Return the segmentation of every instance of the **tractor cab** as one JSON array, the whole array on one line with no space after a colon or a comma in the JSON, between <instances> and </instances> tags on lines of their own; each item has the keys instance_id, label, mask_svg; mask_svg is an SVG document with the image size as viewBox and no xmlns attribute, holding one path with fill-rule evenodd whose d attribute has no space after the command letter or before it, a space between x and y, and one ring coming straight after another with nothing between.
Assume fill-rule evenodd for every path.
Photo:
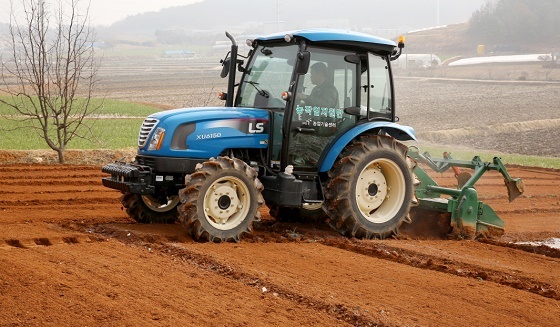
<instances>
[{"instance_id":1,"label":"tractor cab","mask_svg":"<svg viewBox=\"0 0 560 327\"><path fill-rule=\"evenodd\" d=\"M319 171L331 145L338 139L357 124L374 121L395 122L393 87L390 60L394 54L395 44L390 41L363 34L328 30L314 30L279 34L247 41L252 48L248 62L244 68L238 60L238 71L243 72L235 99L227 97L231 104L236 107L265 109L270 112L270 142L267 165L274 171L282 171L290 164L297 171ZM231 71L229 85L235 84L235 71L230 65L231 58L225 58L223 77ZM232 58L235 51L232 47Z\"/></svg>"}]
</instances>

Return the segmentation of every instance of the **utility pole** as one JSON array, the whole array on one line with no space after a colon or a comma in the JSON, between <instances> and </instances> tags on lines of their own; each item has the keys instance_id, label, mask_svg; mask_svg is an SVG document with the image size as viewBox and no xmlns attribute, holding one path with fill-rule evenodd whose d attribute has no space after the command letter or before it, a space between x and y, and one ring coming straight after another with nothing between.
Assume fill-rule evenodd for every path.
<instances>
[{"instance_id":1,"label":"utility pole","mask_svg":"<svg viewBox=\"0 0 560 327\"><path fill-rule=\"evenodd\" d=\"M437 7L436 11L437 25L435 26L440 26L440 0L437 0Z\"/></svg>"}]
</instances>

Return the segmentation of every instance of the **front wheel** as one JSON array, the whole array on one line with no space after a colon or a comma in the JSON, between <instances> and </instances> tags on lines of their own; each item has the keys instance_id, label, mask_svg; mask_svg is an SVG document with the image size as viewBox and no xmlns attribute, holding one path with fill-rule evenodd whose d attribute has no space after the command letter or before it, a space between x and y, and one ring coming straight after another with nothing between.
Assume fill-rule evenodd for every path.
<instances>
[{"instance_id":1,"label":"front wheel","mask_svg":"<svg viewBox=\"0 0 560 327\"><path fill-rule=\"evenodd\" d=\"M174 223L177 219L178 214L176 208L179 203L179 199L178 195L169 196L161 200L151 195L142 195L130 193L126 193L121 196L121 203L126 210L127 214L137 222L146 224L153 223Z\"/></svg>"},{"instance_id":2,"label":"front wheel","mask_svg":"<svg viewBox=\"0 0 560 327\"><path fill-rule=\"evenodd\" d=\"M208 161L198 166L194 173L185 177L186 187L179 192L182 204L178 207L179 219L183 225L196 240L205 240L213 242L234 241L238 243L242 234L252 232L252 223L260 218L259 207L265 203L261 193L263 186L257 177L256 171L240 159L224 157L218 157L217 159Z\"/></svg>"},{"instance_id":3,"label":"front wheel","mask_svg":"<svg viewBox=\"0 0 560 327\"><path fill-rule=\"evenodd\" d=\"M374 238L384 239L398 233L399 226L404 222L410 222L409 213L414 195L412 164L407 157L407 147L389 136L377 135L373 136L363 136L349 144L343 151L338 161L328 173L329 178L326 187L324 208L330 218L330 225L344 236L369 239Z\"/></svg>"}]
</instances>

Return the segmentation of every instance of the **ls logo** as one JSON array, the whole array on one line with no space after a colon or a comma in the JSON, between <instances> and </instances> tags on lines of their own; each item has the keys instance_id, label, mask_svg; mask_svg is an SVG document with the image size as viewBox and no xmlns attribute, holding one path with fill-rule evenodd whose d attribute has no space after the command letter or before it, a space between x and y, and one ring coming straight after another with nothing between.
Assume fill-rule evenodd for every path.
<instances>
[{"instance_id":1,"label":"ls logo","mask_svg":"<svg viewBox=\"0 0 560 327\"><path fill-rule=\"evenodd\" d=\"M263 133L264 131L264 122L252 123L252 121L249 125L248 129L249 133Z\"/></svg>"}]
</instances>

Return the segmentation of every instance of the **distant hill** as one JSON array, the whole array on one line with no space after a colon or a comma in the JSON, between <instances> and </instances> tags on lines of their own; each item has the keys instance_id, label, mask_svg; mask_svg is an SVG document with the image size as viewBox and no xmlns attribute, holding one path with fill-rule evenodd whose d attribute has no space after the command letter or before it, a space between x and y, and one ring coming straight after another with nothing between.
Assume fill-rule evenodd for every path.
<instances>
[{"instance_id":1,"label":"distant hill","mask_svg":"<svg viewBox=\"0 0 560 327\"><path fill-rule=\"evenodd\" d=\"M460 1L445 1L429 0L425 1L409 0L347 0L336 4L319 0L238 0L234 1L206 0L198 3L163 9L157 12L152 12L130 16L98 31L99 38L120 38L133 35L140 38L154 38L156 31L180 31L196 35L223 35L223 31L227 29L240 34L266 34L280 30L316 27L329 27L369 31L373 34L384 36L393 36L409 30L438 25L438 12L439 14L439 24L453 24L467 21L475 10L481 7L485 0Z\"/></svg>"},{"instance_id":2,"label":"distant hill","mask_svg":"<svg viewBox=\"0 0 560 327\"><path fill-rule=\"evenodd\" d=\"M437 54L444 57L462 55L469 55L476 54L477 48L477 44L476 40L471 38L468 33L469 27L468 23L450 25L440 28L420 30L406 35L406 51L409 53L430 53Z\"/></svg>"},{"instance_id":3,"label":"distant hill","mask_svg":"<svg viewBox=\"0 0 560 327\"><path fill-rule=\"evenodd\" d=\"M478 37L471 32L469 23L462 23L450 25L440 28L421 30L407 35L406 50L409 53L431 53L436 54L445 58L456 56L475 56L480 49L487 55L492 54L513 54L536 53L549 53L554 50L554 46L547 42L539 42L533 39L525 42L518 42L504 38L498 42L492 42L485 38Z\"/></svg>"}]
</instances>

